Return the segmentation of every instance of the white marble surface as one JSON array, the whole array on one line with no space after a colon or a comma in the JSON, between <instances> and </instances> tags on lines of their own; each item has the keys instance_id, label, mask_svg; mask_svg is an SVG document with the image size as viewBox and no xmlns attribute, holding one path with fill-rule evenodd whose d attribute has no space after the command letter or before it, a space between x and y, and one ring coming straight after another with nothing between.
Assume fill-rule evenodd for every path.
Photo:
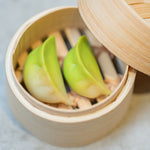
<instances>
[{"instance_id":1,"label":"white marble surface","mask_svg":"<svg viewBox=\"0 0 150 150\"><path fill-rule=\"evenodd\" d=\"M5 93L5 88L6 83L5 78L5 68L4 70L5 55L8 45L12 37L21 24L22 24L28 19L32 16L46 9L58 6L73 5L77 5L77 0L42 0L44 1L38 0L0 0L0 61L0 150L59 150L57 149L63 150L67 148L63 148L52 146L40 141L20 126L11 113L7 104L7 101ZM131 106L126 116L118 127L111 133L107 136L93 144L83 147L75 148L71 148L73 149L82 150L80 149L87 150L97 150L101 149L106 150L150 150L150 93L148 94L145 93L141 95L134 94L131 102Z\"/></svg>"}]
</instances>

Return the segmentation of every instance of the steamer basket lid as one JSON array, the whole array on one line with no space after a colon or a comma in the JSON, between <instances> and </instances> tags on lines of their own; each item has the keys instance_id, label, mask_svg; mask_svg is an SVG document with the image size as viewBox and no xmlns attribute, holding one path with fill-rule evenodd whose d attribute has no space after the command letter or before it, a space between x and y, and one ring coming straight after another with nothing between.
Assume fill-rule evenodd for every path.
<instances>
[{"instance_id":1,"label":"steamer basket lid","mask_svg":"<svg viewBox=\"0 0 150 150\"><path fill-rule=\"evenodd\" d=\"M149 23L141 17L145 12L146 16L150 18L150 3L145 3L145 4L149 9L142 9L141 6L143 5L137 5L141 8L139 10L137 6L137 11L139 11L140 15L134 10L123 0L80 0L78 1L79 9L80 13L83 19L87 26L99 41L114 54L117 56L127 64L140 71L146 74L150 75L150 21Z\"/></svg>"}]
</instances>

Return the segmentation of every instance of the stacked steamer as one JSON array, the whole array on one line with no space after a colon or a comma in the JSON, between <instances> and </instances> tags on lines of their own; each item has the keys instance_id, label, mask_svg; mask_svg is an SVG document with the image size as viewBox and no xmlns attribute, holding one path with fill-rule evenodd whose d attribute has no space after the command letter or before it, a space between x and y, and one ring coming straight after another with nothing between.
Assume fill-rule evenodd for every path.
<instances>
[{"instance_id":1,"label":"stacked steamer","mask_svg":"<svg viewBox=\"0 0 150 150\"><path fill-rule=\"evenodd\" d=\"M115 128L125 114L129 106L131 96L136 73L132 68L126 65L119 59L106 50L106 47L116 55L127 63L139 70L143 68L142 72L150 74L149 59L149 54L146 49L149 45L145 42L147 35L149 32L149 25L140 18L127 3L120 0L113 0L108 3L104 0L100 1L96 0L92 1L83 1L79 1L79 8L86 25L83 21L79 13L77 8L73 7L57 8L59 9L48 10L32 18L23 25L17 32L13 38L9 46L6 58L6 72L8 83L7 94L10 107L17 120L27 129L37 137L51 144L62 146L79 146L91 143L99 139ZM101 68L105 82L113 93L107 97L100 97L92 101L83 97L76 97L77 106L73 107L62 104L55 105L44 103L39 101L29 94L24 85L22 74L24 63L30 51L41 45L44 40L51 35L54 35L56 39L57 53L60 65L61 66L66 55L69 49L74 46L78 39L82 34L86 35ZM133 17L131 19L128 27L132 27L130 23L138 23L138 28L148 31L143 35L139 34L144 38L142 42L136 41L135 45L129 43L132 37L130 34L135 34L133 33L124 32L122 25L124 25L123 21L128 18L123 10L119 13L115 14L117 11L113 13L110 13L114 7L120 10L120 6L126 9L138 20L134 22ZM142 46L144 50L142 51L144 54L130 64L129 60L133 58L137 51L140 53L138 46ZM143 67L133 65L139 62L143 58ZM132 3L132 6L139 14L143 15L141 9L137 9ZM117 23L120 14L126 17L121 21ZM87 26L94 33L94 37L91 33L86 27ZM128 48L130 52L129 58L126 58L127 54ZM102 43L105 45L105 47L97 41L95 37ZM71 93L70 87L68 93L69 97ZM117 29L112 27L118 25L118 29ZM131 29L125 28L125 32ZM114 16L108 16L109 13ZM137 31L136 25L134 31ZM121 31L117 34L117 30ZM128 33L128 36L123 34ZM105 10L106 7L110 8ZM143 27L140 26L144 23ZM99 22L97 19L99 16Z\"/></svg>"}]
</instances>

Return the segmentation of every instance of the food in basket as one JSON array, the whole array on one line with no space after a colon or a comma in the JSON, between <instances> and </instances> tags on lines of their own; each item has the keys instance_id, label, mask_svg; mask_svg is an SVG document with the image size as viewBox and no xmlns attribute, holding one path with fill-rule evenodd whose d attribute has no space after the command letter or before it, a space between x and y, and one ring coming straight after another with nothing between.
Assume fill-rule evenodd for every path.
<instances>
[{"instance_id":1,"label":"food in basket","mask_svg":"<svg viewBox=\"0 0 150 150\"><path fill-rule=\"evenodd\" d=\"M63 69L64 76L68 83L74 91L83 96L90 98L95 98L101 95L108 95L111 93L110 91L105 84L101 75L100 70L97 63L90 46L85 36L81 36L78 41L75 47L72 48L67 55L64 60Z\"/></svg>"},{"instance_id":2,"label":"food in basket","mask_svg":"<svg viewBox=\"0 0 150 150\"><path fill-rule=\"evenodd\" d=\"M29 54L26 60L23 71L23 76L25 85L29 92L40 101L53 104L54 103L62 103L68 105L74 105L74 101L68 97L65 87L59 64L56 52L55 36L50 36L42 45L38 47ZM78 41L75 47L71 49L65 58L63 66L63 70L64 76L67 81L69 85L76 93L80 95L88 98L93 99L102 95L108 95L111 93L105 84L101 75L98 65L90 47L87 40L85 36L81 36Z\"/></svg>"},{"instance_id":3,"label":"food in basket","mask_svg":"<svg viewBox=\"0 0 150 150\"><path fill-rule=\"evenodd\" d=\"M25 63L23 73L24 82L26 86L26 87L31 94L39 100L48 103L63 103L69 105L74 105L73 101L68 98L64 84L57 56L56 51L55 37L54 36L50 36L43 44L31 52L28 56Z\"/></svg>"}]
</instances>

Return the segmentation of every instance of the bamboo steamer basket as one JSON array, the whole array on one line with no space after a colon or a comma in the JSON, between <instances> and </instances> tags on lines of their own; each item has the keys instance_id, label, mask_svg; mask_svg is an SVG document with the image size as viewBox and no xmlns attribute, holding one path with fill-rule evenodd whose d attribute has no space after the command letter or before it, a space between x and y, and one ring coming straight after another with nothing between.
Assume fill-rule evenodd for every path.
<instances>
[{"instance_id":1,"label":"bamboo steamer basket","mask_svg":"<svg viewBox=\"0 0 150 150\"><path fill-rule=\"evenodd\" d=\"M130 67L126 65L124 71L123 79L121 81L119 85L113 93L106 100L95 105L91 106L86 109L73 110L67 110L55 108L45 104L38 101L29 94L21 85L18 81L15 74L15 68L19 58L20 54L24 52L31 47L34 48L41 44L41 40L51 34L55 32L56 35L58 35L58 31L68 28L77 28L85 29L86 26L81 17L76 7L64 7L62 8L57 8L45 11L39 14L27 21L24 25L20 27L16 34L14 36L8 48L6 59L6 65L7 87L7 92L8 102L13 114L20 123L28 130L34 135L43 140L51 144L68 147L79 146L89 144L99 139L114 129L121 120L127 111L130 101L131 96L133 91L133 87L136 74L135 70ZM74 33L72 37L76 36ZM63 44L60 46L63 47ZM61 39L60 37L57 39Z\"/></svg>"}]
</instances>

